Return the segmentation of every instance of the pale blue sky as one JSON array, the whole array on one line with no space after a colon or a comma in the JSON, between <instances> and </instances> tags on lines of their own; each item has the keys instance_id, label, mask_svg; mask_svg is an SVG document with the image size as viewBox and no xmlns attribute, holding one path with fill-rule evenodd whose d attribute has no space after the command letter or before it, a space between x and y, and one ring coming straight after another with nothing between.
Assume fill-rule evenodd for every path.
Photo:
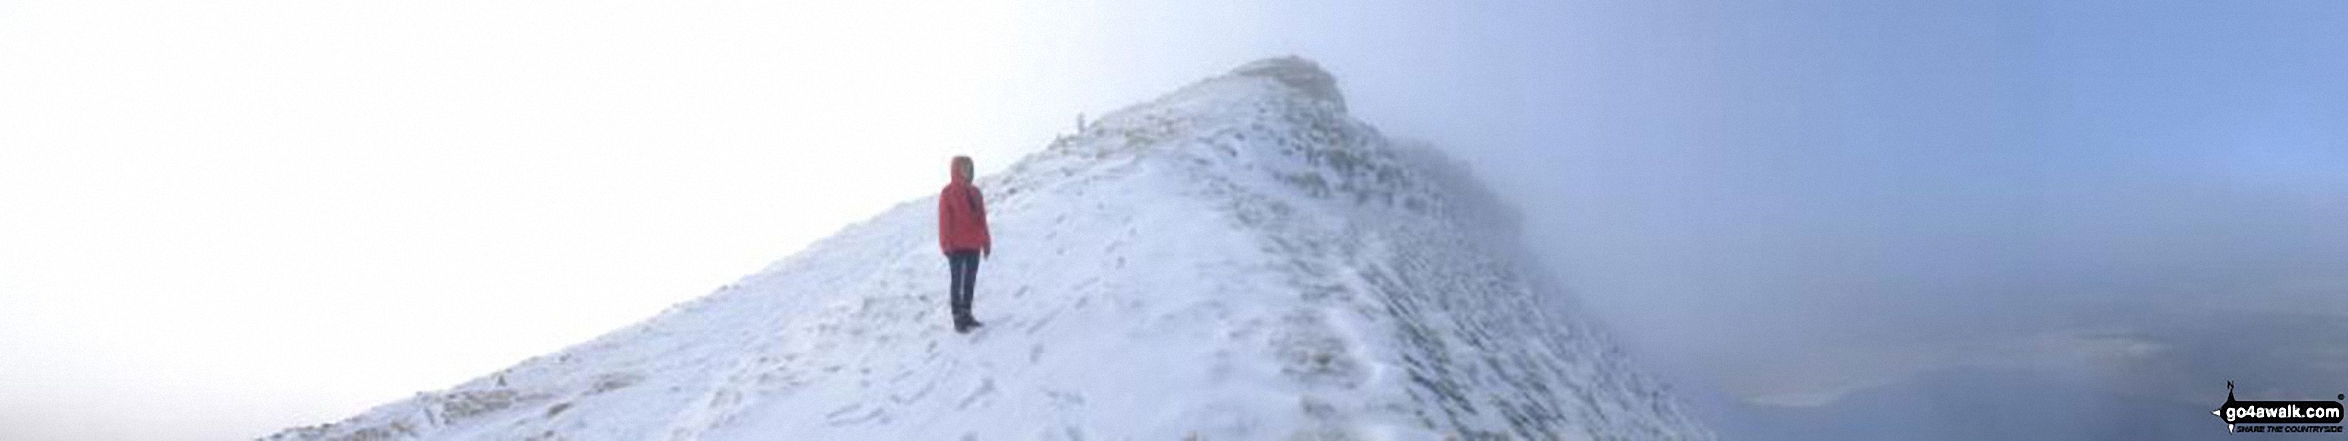
<instances>
[{"instance_id":1,"label":"pale blue sky","mask_svg":"<svg viewBox=\"0 0 2348 441\"><path fill-rule=\"evenodd\" d=\"M1259 57L1296 53L1319 60L1339 77L1356 114L1390 133L1445 144L1525 209L1531 240L1579 297L1647 362L1700 394L1798 394L1883 382L1951 363L2017 364L2012 347L2076 328L2123 329L2231 311L2283 311L2348 318L2348 80L2348 7L2336 2L1729 2L1625 1L1528 2L1171 2L1110 5L1057 2L858 2L854 4L475 2L324 3L18 2L1 5L0 136L0 390L0 430L5 438L130 439L238 437L332 419L577 342L700 294L885 207L935 190L939 157L970 152L990 171L1069 129L1076 113L1100 114ZM2310 371L2258 363L2235 366L2289 382ZM1767 375L1806 362L1814 379ZM2204 387L2196 376L2155 387ZM2304 349L2348 344L2318 337Z\"/></svg>"}]
</instances>

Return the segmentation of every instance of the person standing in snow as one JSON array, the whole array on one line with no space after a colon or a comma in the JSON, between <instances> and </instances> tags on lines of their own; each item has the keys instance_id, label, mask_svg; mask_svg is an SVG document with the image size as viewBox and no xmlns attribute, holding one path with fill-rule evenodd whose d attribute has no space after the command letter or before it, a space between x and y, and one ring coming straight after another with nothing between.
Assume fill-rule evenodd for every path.
<instances>
[{"instance_id":1,"label":"person standing in snow","mask_svg":"<svg viewBox=\"0 0 2348 441\"><path fill-rule=\"evenodd\" d=\"M966 332L983 324L972 318L970 311L978 265L981 258L991 255L991 238L989 234L983 195L971 182L974 167L971 159L966 156L955 156L951 163L951 180L939 195L938 218L940 246L948 261L950 272L950 305L954 327L957 332Z\"/></svg>"}]
</instances>

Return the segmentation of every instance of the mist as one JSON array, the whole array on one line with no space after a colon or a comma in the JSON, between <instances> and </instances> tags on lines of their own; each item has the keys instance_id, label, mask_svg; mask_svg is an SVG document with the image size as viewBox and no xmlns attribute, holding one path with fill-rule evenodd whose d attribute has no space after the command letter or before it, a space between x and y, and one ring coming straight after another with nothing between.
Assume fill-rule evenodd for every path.
<instances>
[{"instance_id":1,"label":"mist","mask_svg":"<svg viewBox=\"0 0 2348 441\"><path fill-rule=\"evenodd\" d=\"M2237 380L2247 396L2327 398L2348 388L2348 199L2348 63L2333 55L2348 50L2348 7L2314 2L1959 2L1925 5L1829 0L1769 6L1724 2L1583 2L1453 10L1422 16L1462 21L1443 67L1386 72L1333 60L1365 119L1405 136L1426 136L1452 149L1524 211L1529 244L1624 344L1706 406L1730 438L2193 438L2225 429L2203 418Z\"/></svg>"},{"instance_id":2,"label":"mist","mask_svg":"<svg viewBox=\"0 0 2348 441\"><path fill-rule=\"evenodd\" d=\"M154 6L68 2L29 4L1 16L0 102L0 223L0 390L0 433L33 438L222 438L319 421L471 377L638 320L899 202L936 191L936 159L969 153L987 174L1043 147L1081 115L1099 115L1261 57L1301 54L1335 73L1352 113L1394 137L1426 140L1459 159L1522 212L1526 246L1643 369L1658 373L1730 439L2202 438L2225 429L2206 415L2235 381L2244 399L2317 399L2348 391L2348 87L2348 6L2336 1L2191 2L1859 1L1255 2L1215 0L1110 6L1024 2L803 4L504 4Z\"/></svg>"}]
</instances>

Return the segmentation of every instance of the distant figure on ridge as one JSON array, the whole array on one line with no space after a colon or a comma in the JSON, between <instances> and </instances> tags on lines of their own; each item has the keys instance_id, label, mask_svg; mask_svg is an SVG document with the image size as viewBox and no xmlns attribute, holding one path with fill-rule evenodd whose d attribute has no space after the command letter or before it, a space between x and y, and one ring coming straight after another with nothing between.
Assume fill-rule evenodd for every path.
<instances>
[{"instance_id":1,"label":"distant figure on ridge","mask_svg":"<svg viewBox=\"0 0 2348 441\"><path fill-rule=\"evenodd\" d=\"M983 325L972 317L970 312L978 264L981 258L991 255L991 239L988 228L983 194L971 182L974 168L971 159L966 156L955 156L951 163L951 182L944 187L939 197L938 218L940 246L948 261L950 272L950 304L955 331L964 333Z\"/></svg>"}]
</instances>

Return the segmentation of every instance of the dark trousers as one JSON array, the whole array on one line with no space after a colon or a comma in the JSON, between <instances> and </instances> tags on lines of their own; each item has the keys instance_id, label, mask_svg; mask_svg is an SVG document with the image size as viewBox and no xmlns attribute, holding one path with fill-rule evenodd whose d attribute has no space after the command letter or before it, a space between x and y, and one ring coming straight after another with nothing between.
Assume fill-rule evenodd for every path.
<instances>
[{"instance_id":1,"label":"dark trousers","mask_svg":"<svg viewBox=\"0 0 2348 441\"><path fill-rule=\"evenodd\" d=\"M949 264L951 281L950 286L950 305L954 318L958 321L969 320L976 275L980 258L979 253L975 251L955 251L947 254Z\"/></svg>"}]
</instances>

